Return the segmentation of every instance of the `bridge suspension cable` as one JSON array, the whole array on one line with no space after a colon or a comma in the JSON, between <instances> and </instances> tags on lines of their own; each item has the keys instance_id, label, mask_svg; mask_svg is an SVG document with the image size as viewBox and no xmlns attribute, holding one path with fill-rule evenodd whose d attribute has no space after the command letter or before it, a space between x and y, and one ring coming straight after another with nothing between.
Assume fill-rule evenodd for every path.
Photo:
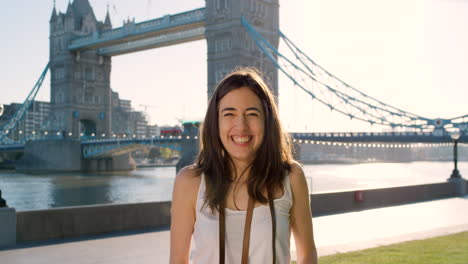
<instances>
[{"instance_id":1,"label":"bridge suspension cable","mask_svg":"<svg viewBox=\"0 0 468 264\"><path fill-rule=\"evenodd\" d=\"M431 131L437 128L448 128L455 127L468 132L468 115L463 116L450 119L430 119L398 108L387 104L362 92L343 81L329 72L319 65L308 56L280 31L280 39L284 42L287 49L286 52L281 52L272 45L242 16L241 22L262 52L275 64L277 68L285 74L292 82L316 100L332 110L338 112L351 118L367 122L373 125L375 124L387 126L394 128L398 127L411 128L427 131Z\"/></svg>"},{"instance_id":2,"label":"bridge suspension cable","mask_svg":"<svg viewBox=\"0 0 468 264\"><path fill-rule=\"evenodd\" d=\"M33 102L39 90L40 89L49 69L50 63L48 63L39 78L21 106L14 114L12 118L3 125L0 129L0 144L11 144L15 142L6 136L15 129L19 122L24 118L25 114Z\"/></svg>"}]
</instances>

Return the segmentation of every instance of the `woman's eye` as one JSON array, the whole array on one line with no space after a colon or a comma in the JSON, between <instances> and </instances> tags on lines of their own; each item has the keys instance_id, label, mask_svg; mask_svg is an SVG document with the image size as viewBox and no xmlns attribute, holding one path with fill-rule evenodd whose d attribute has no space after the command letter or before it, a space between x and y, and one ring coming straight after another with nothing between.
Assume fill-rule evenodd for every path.
<instances>
[{"instance_id":1,"label":"woman's eye","mask_svg":"<svg viewBox=\"0 0 468 264\"><path fill-rule=\"evenodd\" d=\"M229 116L233 116L233 113L226 113L222 116L226 117Z\"/></svg>"},{"instance_id":2,"label":"woman's eye","mask_svg":"<svg viewBox=\"0 0 468 264\"><path fill-rule=\"evenodd\" d=\"M259 116L258 113L254 112L250 112L252 113L249 113L246 115L251 116L258 117Z\"/></svg>"}]
</instances>

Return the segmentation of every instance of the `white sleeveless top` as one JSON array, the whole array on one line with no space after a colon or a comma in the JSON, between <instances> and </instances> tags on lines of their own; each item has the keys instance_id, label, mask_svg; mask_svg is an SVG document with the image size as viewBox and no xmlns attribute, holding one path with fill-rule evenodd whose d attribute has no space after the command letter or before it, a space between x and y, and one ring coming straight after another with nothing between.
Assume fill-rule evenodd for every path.
<instances>
[{"instance_id":1,"label":"white sleeveless top","mask_svg":"<svg viewBox=\"0 0 468 264\"><path fill-rule=\"evenodd\" d=\"M208 206L203 206L205 199L205 183L204 176L202 173L196 204L196 218L192 240L192 245L190 259L190 263L195 264L215 264L219 263L219 228L218 213L212 214ZM273 258L272 245L272 221L269 205L261 205L254 208L251 226L250 242L249 247L249 263L272 263ZM287 174L283 183L284 189L284 193L283 197L274 200L276 219L276 260L278 264L290 264L290 210L292 206L292 195L289 177ZM243 239L246 211L237 211L226 208L225 264L240 264L242 251Z\"/></svg>"}]
</instances>

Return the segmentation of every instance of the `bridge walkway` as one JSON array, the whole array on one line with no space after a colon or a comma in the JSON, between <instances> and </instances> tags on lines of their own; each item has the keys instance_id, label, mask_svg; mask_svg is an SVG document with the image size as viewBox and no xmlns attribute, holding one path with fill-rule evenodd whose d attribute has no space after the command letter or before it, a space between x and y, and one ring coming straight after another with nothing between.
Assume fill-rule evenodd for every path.
<instances>
[{"instance_id":1,"label":"bridge walkway","mask_svg":"<svg viewBox=\"0 0 468 264\"><path fill-rule=\"evenodd\" d=\"M461 198L451 198L355 212L324 216L314 217L314 232L319 255L321 256L357 250L406 241L426 238L461 232L468 231L468 214L459 213L468 211L468 196ZM34 263L39 264L70 263L85 264L89 263L100 264L111 263L115 264L132 263L140 264L159 263L168 263L169 257L169 230L151 230L143 232L128 232L88 237L80 239L70 239L51 242L36 243L0 251L0 264L13 264ZM293 259L295 259L295 247L291 238L292 245L291 249Z\"/></svg>"}]
</instances>

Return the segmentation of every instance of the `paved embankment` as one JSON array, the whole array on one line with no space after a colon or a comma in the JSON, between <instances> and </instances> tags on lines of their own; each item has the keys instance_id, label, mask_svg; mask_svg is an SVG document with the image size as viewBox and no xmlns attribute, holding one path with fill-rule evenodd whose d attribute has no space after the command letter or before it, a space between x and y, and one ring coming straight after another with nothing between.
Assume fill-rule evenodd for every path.
<instances>
[{"instance_id":1,"label":"paved embankment","mask_svg":"<svg viewBox=\"0 0 468 264\"><path fill-rule=\"evenodd\" d=\"M324 216L314 217L314 233L319 255L325 255L373 247L405 241L425 238L464 231L468 231L468 214L464 213L468 211L468 195L463 198L451 198L369 210ZM12 249L0 251L0 263L4 264L41 263L47 264L60 263L78 264L95 263L110 263L114 264L127 263L168 263L169 255L169 230L136 233L116 233L109 235L95 236L84 239L71 239L54 242L30 244ZM292 243L292 255L295 256L295 249Z\"/></svg>"}]
</instances>

